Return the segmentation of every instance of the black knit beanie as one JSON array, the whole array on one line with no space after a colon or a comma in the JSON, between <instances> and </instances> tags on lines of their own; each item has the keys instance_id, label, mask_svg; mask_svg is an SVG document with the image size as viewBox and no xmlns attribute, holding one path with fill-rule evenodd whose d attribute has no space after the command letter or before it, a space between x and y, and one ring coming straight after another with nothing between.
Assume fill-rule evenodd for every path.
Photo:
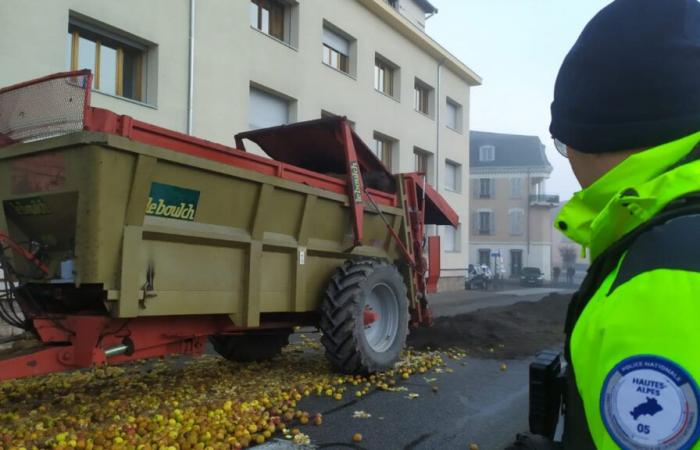
<instances>
[{"instance_id":1,"label":"black knit beanie","mask_svg":"<svg viewBox=\"0 0 700 450\"><path fill-rule=\"evenodd\" d=\"M600 153L651 147L700 131L700 3L696 0L616 0L601 11L590 21L563 62L555 85L550 131L553 137L576 150L587 153Z\"/></svg>"}]
</instances>

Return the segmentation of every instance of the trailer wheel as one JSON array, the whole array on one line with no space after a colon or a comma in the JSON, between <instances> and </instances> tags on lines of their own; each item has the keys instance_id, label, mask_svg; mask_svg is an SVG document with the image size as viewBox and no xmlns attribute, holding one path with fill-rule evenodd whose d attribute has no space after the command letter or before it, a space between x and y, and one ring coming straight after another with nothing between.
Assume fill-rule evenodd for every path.
<instances>
[{"instance_id":1,"label":"trailer wheel","mask_svg":"<svg viewBox=\"0 0 700 450\"><path fill-rule=\"evenodd\" d=\"M325 347L327 357L336 369L345 373L368 373L390 369L398 359L405 344L408 331L408 305L406 288L403 278L394 266L382 261L371 260L348 261L336 271L330 282L322 303L320 327L323 333L321 341Z\"/></svg>"},{"instance_id":2,"label":"trailer wheel","mask_svg":"<svg viewBox=\"0 0 700 450\"><path fill-rule=\"evenodd\" d=\"M268 333L249 333L241 335L218 335L210 336L209 339L216 352L223 357L229 360L239 362L251 362L268 360L280 354L283 347L288 344L288 340L291 330L284 330L284 331Z\"/></svg>"}]
</instances>

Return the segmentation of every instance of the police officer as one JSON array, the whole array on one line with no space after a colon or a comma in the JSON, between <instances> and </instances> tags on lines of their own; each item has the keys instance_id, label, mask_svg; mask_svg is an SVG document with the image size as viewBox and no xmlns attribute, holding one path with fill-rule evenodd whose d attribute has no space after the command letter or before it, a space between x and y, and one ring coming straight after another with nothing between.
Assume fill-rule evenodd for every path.
<instances>
[{"instance_id":1,"label":"police officer","mask_svg":"<svg viewBox=\"0 0 700 450\"><path fill-rule=\"evenodd\" d=\"M564 444L565 449L699 449L700 367L700 150L700 9L698 0L615 0L591 20L564 61L556 81L550 130L558 150L567 157L583 190L574 195L555 220L555 227L585 248L593 263L579 292L572 301L567 320L566 370Z\"/></svg>"}]
</instances>

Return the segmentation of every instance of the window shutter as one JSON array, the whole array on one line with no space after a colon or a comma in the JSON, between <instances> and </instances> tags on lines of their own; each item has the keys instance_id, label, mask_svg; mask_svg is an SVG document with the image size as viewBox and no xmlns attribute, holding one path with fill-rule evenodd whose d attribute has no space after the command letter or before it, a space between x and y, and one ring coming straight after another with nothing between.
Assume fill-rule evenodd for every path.
<instances>
[{"instance_id":1,"label":"window shutter","mask_svg":"<svg viewBox=\"0 0 700 450\"><path fill-rule=\"evenodd\" d=\"M348 40L333 32L326 28L323 28L323 43L328 46L332 48L345 56L349 56L350 52L350 45Z\"/></svg>"},{"instance_id":2,"label":"window shutter","mask_svg":"<svg viewBox=\"0 0 700 450\"><path fill-rule=\"evenodd\" d=\"M523 211L519 211L518 218L518 231L520 235L523 235L525 231L525 223L524 225L525 216Z\"/></svg>"},{"instance_id":3,"label":"window shutter","mask_svg":"<svg viewBox=\"0 0 700 450\"><path fill-rule=\"evenodd\" d=\"M288 123L289 119L289 105L287 101L268 93L251 87L250 92L250 106L249 117L251 129L262 128L276 126Z\"/></svg>"},{"instance_id":4,"label":"window shutter","mask_svg":"<svg viewBox=\"0 0 700 450\"><path fill-rule=\"evenodd\" d=\"M480 180L477 178L473 179L472 180L472 188L473 198L477 200L480 196Z\"/></svg>"},{"instance_id":5,"label":"window shutter","mask_svg":"<svg viewBox=\"0 0 700 450\"><path fill-rule=\"evenodd\" d=\"M489 215L490 235L494 235L496 232L495 215L492 211Z\"/></svg>"},{"instance_id":6,"label":"window shutter","mask_svg":"<svg viewBox=\"0 0 700 450\"><path fill-rule=\"evenodd\" d=\"M493 178L489 180L490 190L490 198L496 198L496 181L498 181L494 178Z\"/></svg>"},{"instance_id":7,"label":"window shutter","mask_svg":"<svg viewBox=\"0 0 700 450\"><path fill-rule=\"evenodd\" d=\"M513 210L509 211L509 232L512 236L517 234L517 225L516 220L517 212Z\"/></svg>"},{"instance_id":8,"label":"window shutter","mask_svg":"<svg viewBox=\"0 0 700 450\"><path fill-rule=\"evenodd\" d=\"M472 235L478 235L479 233L479 213L477 212L472 212Z\"/></svg>"}]
</instances>

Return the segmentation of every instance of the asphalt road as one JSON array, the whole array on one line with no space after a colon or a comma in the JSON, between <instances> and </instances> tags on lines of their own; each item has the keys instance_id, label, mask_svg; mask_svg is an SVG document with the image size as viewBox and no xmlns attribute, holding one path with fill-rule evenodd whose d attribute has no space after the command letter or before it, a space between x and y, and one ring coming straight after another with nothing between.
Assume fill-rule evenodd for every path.
<instances>
[{"instance_id":1,"label":"asphalt road","mask_svg":"<svg viewBox=\"0 0 700 450\"><path fill-rule=\"evenodd\" d=\"M528 383L528 369L531 358L516 360L497 360L468 358L462 361L448 361L448 365L453 371L414 377L399 384L409 390L402 392L388 392L376 391L362 398L337 402L329 399L312 397L303 400L298 406L312 413L322 412L325 423L320 427L304 427L302 431L311 437L313 448L326 449L406 450L421 449L468 449L470 444L477 444L480 450L498 450L513 442L517 432L527 431ZM431 304L436 315L454 315L497 306L505 306L523 301L536 302L550 292L563 292L560 290L519 289L503 292L487 292L465 291L432 296ZM283 442L274 442L258 447L266 450L296 448ZM372 414L368 419L352 418L356 410ZM361 433L364 439L359 443L352 443L353 433ZM418 398L410 399L408 393L418 394ZM435 394L432 389L433 384L439 388Z\"/></svg>"}]
</instances>

